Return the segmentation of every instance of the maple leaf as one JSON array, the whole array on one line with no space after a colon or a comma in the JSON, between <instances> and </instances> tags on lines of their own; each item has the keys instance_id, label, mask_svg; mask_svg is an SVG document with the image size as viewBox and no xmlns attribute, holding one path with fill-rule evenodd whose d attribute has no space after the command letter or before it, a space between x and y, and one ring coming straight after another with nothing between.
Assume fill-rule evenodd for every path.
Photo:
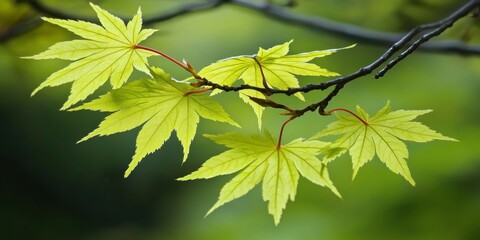
<instances>
[{"instance_id":1,"label":"maple leaf","mask_svg":"<svg viewBox=\"0 0 480 240\"><path fill-rule=\"evenodd\" d=\"M139 133L136 140L136 150L131 163L125 173L126 178L144 157L162 147L165 141L169 139L172 131L176 129L176 134L182 145L184 154L183 161L185 161L189 153L189 147L196 133L197 126L199 122L199 115L204 118L216 121L223 122L239 127L237 123L230 118L219 103L202 93L193 93L194 88L188 84L174 81L169 75L159 68L151 68L151 74L155 79L144 79L131 82L121 88L114 90L96 99L71 110L87 110L113 112L102 121L98 128L79 141L84 141L95 136L103 136L130 130L144 124Z\"/></svg>"},{"instance_id":2,"label":"maple leaf","mask_svg":"<svg viewBox=\"0 0 480 240\"><path fill-rule=\"evenodd\" d=\"M339 74L320 67L317 65L308 62L316 58L330 55L340 50L354 47L354 45L343 48L307 52L294 55L286 55L289 51L289 46L294 40L266 49L260 48L257 54L253 55L246 55L228 58L218 61L202 69L198 74L212 82L222 85L232 86L237 80L242 79L245 84L258 87L264 87L262 72L263 71L266 81L270 87L276 88L284 90L290 88L299 87L299 83L295 75L308 76L338 76ZM240 92L240 97L253 108L258 120L259 129L262 123L262 115L264 108L250 99L250 97L265 99L264 94L251 90L244 90ZM295 94L299 99L304 100L304 96L300 93Z\"/></svg>"},{"instance_id":3,"label":"maple leaf","mask_svg":"<svg viewBox=\"0 0 480 240\"><path fill-rule=\"evenodd\" d=\"M273 215L275 224L279 223L283 211L289 198L294 201L297 189L299 174L316 184L327 187L340 197L340 195L330 179L325 165L316 157L328 143L314 140L297 139L278 148L276 142L270 134L246 136L235 133L229 133L220 135L204 135L217 143L233 148L207 160L198 170L177 180L206 179L241 171L223 187L218 200L208 212L207 215L224 204L242 196L249 192L263 179L262 190L263 199L268 202L268 212Z\"/></svg>"},{"instance_id":4,"label":"maple leaf","mask_svg":"<svg viewBox=\"0 0 480 240\"><path fill-rule=\"evenodd\" d=\"M345 153L348 149L353 165L353 179L361 167L376 155L393 172L401 175L409 182L413 185L416 185L410 173L406 160L408 157L408 150L405 144L402 140L418 142L426 142L434 140L439 140L458 141L455 139L444 136L437 132L418 122L412 122L412 120L421 115L431 112L433 110L403 110L391 111L390 102L386 102L388 103L371 118L361 107L357 106L357 115L361 120L354 116L336 114L339 120L330 124L323 130L311 138L314 139L330 135L342 135L324 150L327 156L324 161L329 162Z\"/></svg>"},{"instance_id":5,"label":"maple leaf","mask_svg":"<svg viewBox=\"0 0 480 240\"><path fill-rule=\"evenodd\" d=\"M63 110L84 99L105 83L109 78L111 84L114 89L121 87L128 79L134 68L145 73L149 74L147 58L155 53L136 49L136 45L157 31L152 29L142 29L142 14L139 7L137 13L127 25L121 20L94 4L90 3L103 26L83 21L66 20L42 17L43 20L67 29L86 40L75 40L56 43L47 50L39 54L24 58L37 59L51 59L55 58L75 61L64 68L52 74L32 92L32 96L45 87L51 87L73 82L70 95L62 107Z\"/></svg>"}]
</instances>

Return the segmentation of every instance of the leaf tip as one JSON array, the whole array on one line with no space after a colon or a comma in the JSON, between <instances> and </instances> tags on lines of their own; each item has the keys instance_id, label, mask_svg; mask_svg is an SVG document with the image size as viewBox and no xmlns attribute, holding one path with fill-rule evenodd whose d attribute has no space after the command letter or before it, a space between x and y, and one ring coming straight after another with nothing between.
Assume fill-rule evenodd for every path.
<instances>
[{"instance_id":1,"label":"leaf tip","mask_svg":"<svg viewBox=\"0 0 480 240\"><path fill-rule=\"evenodd\" d=\"M56 20L55 18L45 17L41 17L42 20L46 22L50 22L51 23Z\"/></svg>"},{"instance_id":2,"label":"leaf tip","mask_svg":"<svg viewBox=\"0 0 480 240\"><path fill-rule=\"evenodd\" d=\"M76 144L78 144L84 142L90 138L89 136L86 136L76 142Z\"/></svg>"},{"instance_id":3,"label":"leaf tip","mask_svg":"<svg viewBox=\"0 0 480 240\"><path fill-rule=\"evenodd\" d=\"M77 106L79 107L70 108L66 109L66 111L71 112L73 112L83 110L88 110L82 106Z\"/></svg>"},{"instance_id":4,"label":"leaf tip","mask_svg":"<svg viewBox=\"0 0 480 240\"><path fill-rule=\"evenodd\" d=\"M409 172L407 175L401 174L399 175L402 175L411 185L415 187L416 183L412 177L411 176Z\"/></svg>"},{"instance_id":5,"label":"leaf tip","mask_svg":"<svg viewBox=\"0 0 480 240\"><path fill-rule=\"evenodd\" d=\"M93 8L97 7L99 6L91 2L89 2L89 5Z\"/></svg>"},{"instance_id":6,"label":"leaf tip","mask_svg":"<svg viewBox=\"0 0 480 240\"><path fill-rule=\"evenodd\" d=\"M132 160L128 166L128 167L124 174L124 178L127 178L132 172L136 167L141 160L142 160L141 158L139 159L137 155L134 155L134 156Z\"/></svg>"},{"instance_id":7,"label":"leaf tip","mask_svg":"<svg viewBox=\"0 0 480 240\"><path fill-rule=\"evenodd\" d=\"M342 49L349 49L353 48L357 46L357 43L355 43L353 44L348 46Z\"/></svg>"},{"instance_id":8,"label":"leaf tip","mask_svg":"<svg viewBox=\"0 0 480 240\"><path fill-rule=\"evenodd\" d=\"M37 94L39 90L40 92L41 88L39 87L38 87L33 91L32 92L30 95L32 98L35 94L36 96L36 92Z\"/></svg>"},{"instance_id":9,"label":"leaf tip","mask_svg":"<svg viewBox=\"0 0 480 240\"><path fill-rule=\"evenodd\" d=\"M331 189L331 190L338 198L343 199L342 196L338 190L332 185L328 187Z\"/></svg>"},{"instance_id":10,"label":"leaf tip","mask_svg":"<svg viewBox=\"0 0 480 240\"><path fill-rule=\"evenodd\" d=\"M352 180L351 178L352 182L355 180L355 179L358 172L358 169L354 169L354 171L352 175Z\"/></svg>"},{"instance_id":11,"label":"leaf tip","mask_svg":"<svg viewBox=\"0 0 480 240\"><path fill-rule=\"evenodd\" d=\"M460 140L453 138L441 135L444 137L438 140L442 140L456 142L460 142Z\"/></svg>"},{"instance_id":12,"label":"leaf tip","mask_svg":"<svg viewBox=\"0 0 480 240\"><path fill-rule=\"evenodd\" d=\"M414 187L416 186L416 184L414 180L412 179L407 179L410 184Z\"/></svg>"},{"instance_id":13,"label":"leaf tip","mask_svg":"<svg viewBox=\"0 0 480 240\"><path fill-rule=\"evenodd\" d=\"M175 180L180 181L187 181L192 179L187 178L188 176L189 175L181 177L175 179Z\"/></svg>"},{"instance_id":14,"label":"leaf tip","mask_svg":"<svg viewBox=\"0 0 480 240\"><path fill-rule=\"evenodd\" d=\"M183 165L186 161L188 157L188 156L184 154L181 164L183 167Z\"/></svg>"},{"instance_id":15,"label":"leaf tip","mask_svg":"<svg viewBox=\"0 0 480 240\"><path fill-rule=\"evenodd\" d=\"M207 212L204 217L205 218L208 216L219 207L224 204L217 202L207 211Z\"/></svg>"},{"instance_id":16,"label":"leaf tip","mask_svg":"<svg viewBox=\"0 0 480 240\"><path fill-rule=\"evenodd\" d=\"M63 111L67 111L70 107L71 105L68 101L58 110Z\"/></svg>"},{"instance_id":17,"label":"leaf tip","mask_svg":"<svg viewBox=\"0 0 480 240\"><path fill-rule=\"evenodd\" d=\"M278 220L275 216L274 218L274 222L275 226L278 226L279 222L280 224L280 220L278 217Z\"/></svg>"},{"instance_id":18,"label":"leaf tip","mask_svg":"<svg viewBox=\"0 0 480 240\"><path fill-rule=\"evenodd\" d=\"M135 167L132 168L130 165L127 170L126 170L124 174L124 178L128 178L131 173Z\"/></svg>"}]
</instances>

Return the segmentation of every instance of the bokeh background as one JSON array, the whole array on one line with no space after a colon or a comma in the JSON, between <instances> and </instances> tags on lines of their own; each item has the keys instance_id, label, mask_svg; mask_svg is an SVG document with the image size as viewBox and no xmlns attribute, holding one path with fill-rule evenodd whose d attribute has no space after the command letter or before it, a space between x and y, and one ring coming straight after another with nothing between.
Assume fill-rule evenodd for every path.
<instances>
[{"instance_id":1,"label":"bokeh background","mask_svg":"<svg viewBox=\"0 0 480 240\"><path fill-rule=\"evenodd\" d=\"M345 156L330 165L331 177L344 198L339 200L329 191L302 179L295 202L289 202L279 225L275 227L258 187L244 197L227 204L206 218L204 214L216 200L220 187L233 176L179 183L175 179L196 169L208 158L225 150L204 138L201 134L240 131L246 134L258 132L254 113L232 93L215 97L244 128L239 129L206 120L201 122L187 162L181 165L182 151L178 141L172 137L162 149L144 159L128 179L122 177L134 151L135 139L138 129L125 133L90 140L80 144L75 143L96 127L105 115L91 112L64 112L58 110L68 95L70 85L45 89L32 98L30 94L49 74L65 66L68 62L53 60L43 61L23 60L18 57L36 54L56 42L76 38L67 31L49 24L41 24L18 36L2 40L0 44L0 87L1 165L0 226L2 239L300 239L480 239L480 129L479 94L480 58L417 52L404 61L379 80L365 77L350 83L331 103L330 107L354 108L357 103L373 113L390 100L394 109L434 109L432 113L418 119L422 122L447 136L458 138L460 142L409 143L410 157L408 162L417 186L412 188L402 177L391 172L377 159L364 166L355 180L351 180L351 164ZM227 4L218 8L189 14L147 26L161 30L142 44L159 49L178 59L185 57L198 69L224 57L255 53L259 47L267 48L293 39L291 53L346 46L356 42L319 31L271 19L256 11ZM442 18L463 2L455 0L363 0L299 0L292 11L358 25L370 29L389 32L404 32L416 25ZM357 47L316 61L319 65L347 75L368 64L384 52L386 47L359 43ZM112 13L130 18L141 5L145 19L167 12L189 1L159 0L151 1L91 0ZM2 0L0 4L0 30L3 34L18 24L36 21L43 15L22 1ZM287 126L284 141L313 135L334 119L310 113ZM463 20L441 37L479 42L478 19L469 18ZM95 17L87 1L42 0L44 4L59 11L89 18ZM264 126L276 135L284 119L277 110L266 110ZM188 76L171 63L159 58L151 58L151 64L166 69L179 79ZM323 98L324 92L307 93L307 103ZM294 99L275 97L299 108L306 105ZM326 81L318 78L301 78L302 83ZM137 73L131 79L144 77Z\"/></svg>"}]
</instances>

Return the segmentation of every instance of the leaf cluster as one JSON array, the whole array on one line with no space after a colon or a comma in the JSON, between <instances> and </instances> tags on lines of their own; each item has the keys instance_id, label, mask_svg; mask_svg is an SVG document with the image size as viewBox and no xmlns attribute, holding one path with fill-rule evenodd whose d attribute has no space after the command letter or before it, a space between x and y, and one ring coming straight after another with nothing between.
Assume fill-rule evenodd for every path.
<instances>
[{"instance_id":1,"label":"leaf cluster","mask_svg":"<svg viewBox=\"0 0 480 240\"><path fill-rule=\"evenodd\" d=\"M84 39L57 43L44 52L27 58L36 59L50 59L55 58L74 61L66 67L50 75L31 95L46 87L52 87L72 82L71 93L61 109L73 111L84 110L105 112L109 113L96 129L78 142L84 141L96 136L105 136L140 128L136 141L135 153L125 173L127 178L143 158L161 148L174 131L183 148L183 163L187 160L191 144L196 134L200 117L240 127L212 96L228 90L239 84L244 87L237 87L239 98L251 106L257 117L257 125L262 129L262 116L266 107L285 109L290 117L282 126L277 140L268 132L247 136L237 133L204 136L230 149L210 158L196 171L178 180L207 179L222 175L237 173L221 190L218 200L207 214L226 203L244 195L261 182L263 199L268 202L268 212L273 215L274 221L277 225L289 199L294 201L300 176L316 184L327 188L340 197L339 193L329 176L327 165L348 151L352 161L354 178L361 166L377 156L393 172L401 175L413 185L415 184L407 165L408 151L404 141L426 142L433 140L456 140L444 136L413 120L431 110L405 110L391 111L389 102L371 118L360 106L355 113L345 109L331 109L327 115L337 111L345 111L348 115L336 113L337 120L309 139L299 138L283 145L281 141L284 128L286 124L304 113L267 98L273 89L286 90L299 87L298 76L320 76L329 77L339 75L310 62L316 58L323 57L354 46L288 55L291 41L266 49L260 48L256 54L232 57L218 61L196 72L192 65L186 61L180 62L159 51L138 44L157 30L142 29L141 9L127 24L96 5L91 4L102 25L81 21L42 18L46 21L71 31ZM149 66L147 58L152 56L163 56L193 75L194 82L174 80L164 69ZM109 79L112 88L109 92L79 106L74 106L91 95ZM147 77L126 83L134 68L145 73ZM329 143L319 139L331 135L339 136ZM301 92L296 92L295 96L300 100L305 100Z\"/></svg>"}]
</instances>

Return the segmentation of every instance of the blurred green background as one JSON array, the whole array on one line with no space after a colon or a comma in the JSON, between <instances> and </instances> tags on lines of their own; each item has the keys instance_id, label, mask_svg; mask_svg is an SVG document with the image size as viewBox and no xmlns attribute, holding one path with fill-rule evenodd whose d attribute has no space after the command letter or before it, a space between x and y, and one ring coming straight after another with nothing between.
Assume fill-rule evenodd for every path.
<instances>
[{"instance_id":1,"label":"blurred green background","mask_svg":"<svg viewBox=\"0 0 480 240\"><path fill-rule=\"evenodd\" d=\"M42 24L25 33L0 42L0 87L2 183L0 201L1 239L280 239L480 239L480 113L478 103L480 88L480 58L416 52L379 80L366 77L350 83L329 105L354 109L357 104L374 113L390 99L394 109L434 109L431 113L418 120L448 136L456 138L461 142L409 143L410 157L407 163L418 186L412 187L401 177L392 173L377 159L364 166L355 180L351 181L351 164L346 156L331 164L329 174L344 198L339 200L330 191L300 179L296 201L288 203L280 224L276 227L262 199L259 187L244 197L228 204L204 219L204 214L216 200L220 187L233 176L179 183L175 179L196 169L208 158L225 149L200 136L205 133L221 133L229 131L241 131L246 134L258 132L254 113L232 93L215 97L244 128L240 130L224 124L202 120L187 163L181 164L182 152L179 142L174 138L170 139L161 150L146 157L128 179L123 179L123 174L134 152L135 138L138 130L74 144L96 127L105 115L91 112L63 112L58 110L68 96L69 86L45 89L31 99L30 94L49 74L65 66L68 62L53 60L45 61L23 60L18 57L36 54L56 42L76 38L64 29L48 24ZM291 53L346 46L355 42L319 31L270 19L256 11L228 4L218 8L186 15L148 26L161 30L142 44L164 51L177 59L185 57L198 69L224 57L255 53L259 47L267 48L293 39ZM344 0L299 0L293 11L310 15L317 15L371 29L392 32L403 32L418 24L441 19L464 1L418 0L366 1ZM347 75L368 64L383 53L387 48L359 43L357 47L316 61L319 65ZM130 18L140 5L146 18L169 11L189 1L159 0L142 1L92 0L114 14ZM20 1L4 0L0 2L0 32L4 33L15 25L31 21L42 15ZM310 113L287 126L284 142L313 135L334 119ZM43 0L45 4L62 12L93 18L94 14L86 1ZM478 19L468 18L459 23L442 38L461 38L478 44ZM278 115L279 111L267 109L264 120L265 127L275 134L286 117ZM178 78L188 76L172 64L159 58L151 58L151 65L162 67ZM324 92L307 93L307 103L323 98ZM283 97L275 97L294 106L303 107L305 103ZM302 78L301 83L324 81L328 79ZM137 73L131 79L144 77ZM96 93L104 93L106 87Z\"/></svg>"}]
</instances>

